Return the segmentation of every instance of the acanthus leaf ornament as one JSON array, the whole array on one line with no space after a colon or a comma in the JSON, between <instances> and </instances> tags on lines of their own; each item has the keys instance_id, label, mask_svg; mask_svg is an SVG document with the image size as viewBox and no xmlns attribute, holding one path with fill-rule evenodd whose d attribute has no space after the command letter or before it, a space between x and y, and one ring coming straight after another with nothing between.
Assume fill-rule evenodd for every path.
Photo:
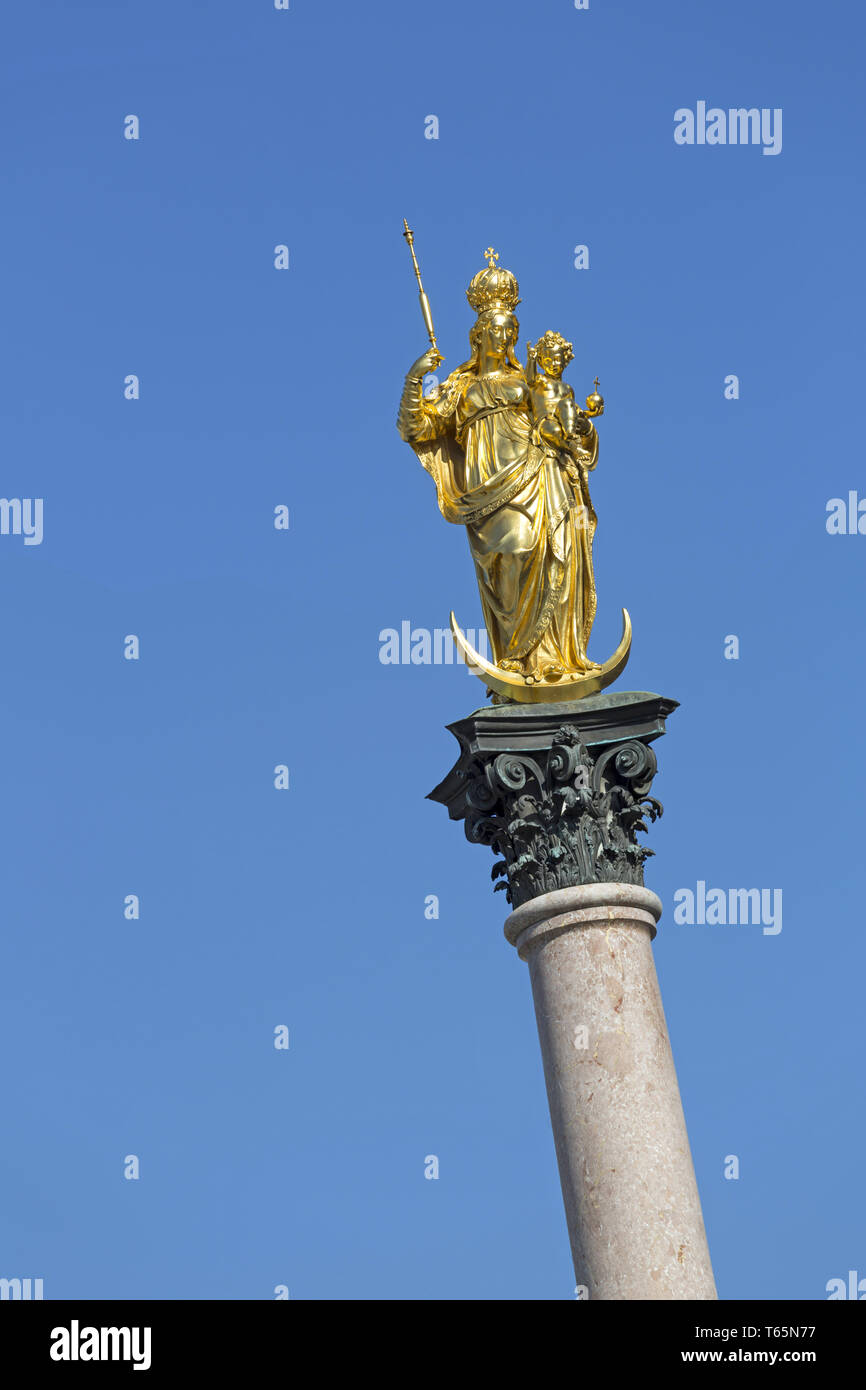
<instances>
[{"instance_id":1,"label":"acanthus leaf ornament","mask_svg":"<svg viewBox=\"0 0 866 1390\"><path fill-rule=\"evenodd\" d=\"M576 727L566 724L555 735L545 762L520 753L501 753L489 761L478 758L465 770L465 835L473 843L487 844L500 857L491 874L513 908L543 893L579 884L607 882L643 884L643 863L654 852L638 842L637 835L662 814L662 804L647 794L657 767L653 751L637 739L609 749L598 759L592 757Z\"/></svg>"}]
</instances>

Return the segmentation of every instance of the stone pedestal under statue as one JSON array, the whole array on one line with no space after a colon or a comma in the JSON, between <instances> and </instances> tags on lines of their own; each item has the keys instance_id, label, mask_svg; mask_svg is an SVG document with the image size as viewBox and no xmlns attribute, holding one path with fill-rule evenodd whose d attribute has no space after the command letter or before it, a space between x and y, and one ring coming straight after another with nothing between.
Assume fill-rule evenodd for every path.
<instances>
[{"instance_id":1,"label":"stone pedestal under statue","mask_svg":"<svg viewBox=\"0 0 866 1390\"><path fill-rule=\"evenodd\" d=\"M680 1096L651 947L663 905L643 884L643 864L652 852L636 840L663 808L649 793L657 765L651 742L662 734L676 702L650 693L623 692L590 697L573 704L493 705L449 726L462 748L457 764L430 796L464 823L467 839L490 846L500 858L492 871L512 908L504 933L529 967L556 1150L577 1281L582 1296L603 1300L716 1299L716 1294Z\"/></svg>"}]
</instances>

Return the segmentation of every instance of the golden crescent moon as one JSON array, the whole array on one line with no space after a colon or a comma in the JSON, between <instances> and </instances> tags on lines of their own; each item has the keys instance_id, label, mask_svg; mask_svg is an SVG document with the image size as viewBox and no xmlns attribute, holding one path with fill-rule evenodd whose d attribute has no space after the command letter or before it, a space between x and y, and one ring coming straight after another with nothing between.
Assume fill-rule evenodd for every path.
<instances>
[{"instance_id":1,"label":"golden crescent moon","mask_svg":"<svg viewBox=\"0 0 866 1390\"><path fill-rule=\"evenodd\" d=\"M460 628L452 611L449 617L452 635L458 650L469 667L485 684L490 691L507 699L528 704L573 701L597 693L613 682L623 671L629 658L632 635L631 621L627 610L622 608L623 625L621 641L612 656L595 671L580 675L567 675L558 681L544 681L528 684L522 675L502 670L488 662L471 646Z\"/></svg>"}]
</instances>

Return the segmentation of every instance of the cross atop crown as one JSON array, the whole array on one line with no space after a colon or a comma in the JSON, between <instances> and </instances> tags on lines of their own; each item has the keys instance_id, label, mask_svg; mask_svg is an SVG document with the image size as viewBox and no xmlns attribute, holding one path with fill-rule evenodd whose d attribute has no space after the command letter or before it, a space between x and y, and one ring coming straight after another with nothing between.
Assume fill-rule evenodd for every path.
<instances>
[{"instance_id":1,"label":"cross atop crown","mask_svg":"<svg viewBox=\"0 0 866 1390\"><path fill-rule=\"evenodd\" d=\"M499 258L499 254L490 246L484 251L483 255L487 260L489 268L495 268L495 263Z\"/></svg>"}]
</instances>

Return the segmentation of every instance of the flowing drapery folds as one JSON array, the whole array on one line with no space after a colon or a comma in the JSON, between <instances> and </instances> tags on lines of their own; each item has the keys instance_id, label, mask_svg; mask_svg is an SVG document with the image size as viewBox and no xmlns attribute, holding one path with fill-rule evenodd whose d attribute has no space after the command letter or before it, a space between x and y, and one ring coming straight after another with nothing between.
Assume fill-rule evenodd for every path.
<instances>
[{"instance_id":1,"label":"flowing drapery folds","mask_svg":"<svg viewBox=\"0 0 866 1390\"><path fill-rule=\"evenodd\" d=\"M485 375L464 363L431 397L422 397L420 383L408 377L400 412L400 430L435 481L439 509L447 521L466 526L492 652L496 663L519 663L524 675L538 677L552 666L573 674L595 669L586 652L597 605L591 554L596 521L586 477L597 461L598 439L594 426L571 449L558 449L541 439L532 419L527 380L519 365Z\"/></svg>"}]
</instances>

